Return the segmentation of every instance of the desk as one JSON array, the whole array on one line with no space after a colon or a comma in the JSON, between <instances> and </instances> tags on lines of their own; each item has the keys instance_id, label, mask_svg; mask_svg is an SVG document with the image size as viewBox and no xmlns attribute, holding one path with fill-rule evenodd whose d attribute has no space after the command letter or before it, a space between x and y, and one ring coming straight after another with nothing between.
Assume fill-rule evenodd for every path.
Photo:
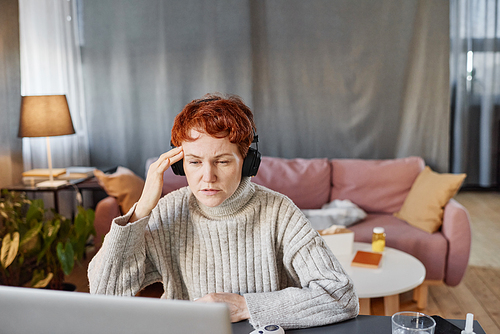
<instances>
[{"instance_id":1,"label":"desk","mask_svg":"<svg viewBox=\"0 0 500 334\"><path fill-rule=\"evenodd\" d=\"M391 334L392 328L390 316L374 316L360 315L356 318L335 324L325 326L294 330L286 330L285 334L325 334L329 333L336 334ZM239 323L232 324L232 334L248 334L254 330L247 320ZM476 319L474 322L474 332L477 334L486 334ZM465 326L465 320L448 320L463 329Z\"/></svg>"}]
</instances>

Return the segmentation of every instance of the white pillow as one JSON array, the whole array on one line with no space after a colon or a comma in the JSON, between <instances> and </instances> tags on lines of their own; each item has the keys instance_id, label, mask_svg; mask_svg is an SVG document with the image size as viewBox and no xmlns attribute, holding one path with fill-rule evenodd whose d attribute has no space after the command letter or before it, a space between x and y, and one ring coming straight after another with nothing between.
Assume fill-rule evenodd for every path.
<instances>
[{"instance_id":1,"label":"white pillow","mask_svg":"<svg viewBox=\"0 0 500 334\"><path fill-rule=\"evenodd\" d=\"M322 230L334 225L341 225L347 227L366 218L366 213L356 205L349 200L334 200L333 202L323 205L322 209L302 210L305 215L311 223L312 227L317 230Z\"/></svg>"}]
</instances>

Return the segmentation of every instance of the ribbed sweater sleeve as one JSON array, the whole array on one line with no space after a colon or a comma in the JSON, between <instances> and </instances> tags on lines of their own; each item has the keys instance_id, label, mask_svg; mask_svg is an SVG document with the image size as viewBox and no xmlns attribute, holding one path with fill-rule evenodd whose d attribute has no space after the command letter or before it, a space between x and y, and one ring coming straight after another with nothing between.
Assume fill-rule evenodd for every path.
<instances>
[{"instance_id":1,"label":"ribbed sweater sleeve","mask_svg":"<svg viewBox=\"0 0 500 334\"><path fill-rule=\"evenodd\" d=\"M192 237L186 236L185 229L190 225L187 221L189 217L187 204L191 193L186 187L161 199L150 215L132 223L128 222L135 209L136 203L126 215L115 218L101 248L89 264L88 273L90 293L129 296L133 296L150 284L157 282L163 282L165 294L161 297L175 299L189 299L185 287L179 274L183 268L178 263L178 252L179 242L185 244L186 239L193 241Z\"/></svg>"},{"instance_id":2,"label":"ribbed sweater sleeve","mask_svg":"<svg viewBox=\"0 0 500 334\"><path fill-rule=\"evenodd\" d=\"M299 213L289 218L287 223L289 229L284 236L284 264L287 273L294 282L298 283L296 287L288 287L279 291L244 294L251 317L250 322L254 327L259 328L267 324L277 323L286 329L319 326L337 322L356 317L359 311L358 299L355 293L352 282L317 232L311 229L308 222Z\"/></svg>"},{"instance_id":3,"label":"ribbed sweater sleeve","mask_svg":"<svg viewBox=\"0 0 500 334\"><path fill-rule=\"evenodd\" d=\"M149 216L133 223L127 223L135 208L135 204L126 215L114 219L110 229L100 250L89 264L88 273L90 288L90 292L94 294L104 294L128 296L134 296L144 287L145 275L146 272L154 272L154 268L147 268L150 262L146 260L145 241L145 230L149 220Z\"/></svg>"}]
</instances>

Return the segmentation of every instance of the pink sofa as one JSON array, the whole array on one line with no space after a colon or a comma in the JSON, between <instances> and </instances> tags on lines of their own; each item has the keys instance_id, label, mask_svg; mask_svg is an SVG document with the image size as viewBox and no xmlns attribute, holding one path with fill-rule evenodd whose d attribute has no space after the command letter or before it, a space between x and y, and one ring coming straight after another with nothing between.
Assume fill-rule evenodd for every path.
<instances>
[{"instance_id":1,"label":"pink sofa","mask_svg":"<svg viewBox=\"0 0 500 334\"><path fill-rule=\"evenodd\" d=\"M349 199L368 214L366 219L349 227L355 234L355 241L370 243L373 227L380 226L384 227L387 235L386 242L387 246L401 250L413 255L423 263L427 271L426 278L428 282L441 281L453 287L461 281L468 263L471 241L470 221L467 210L452 198L445 207L443 224L440 230L432 234L427 233L393 216L401 207L415 179L425 165L423 159L416 157L386 160L334 159L288 159L263 157L260 169L253 181L284 194L291 198L300 209L319 209L324 204L337 199ZM116 199L108 196L97 204L95 221L98 241L108 231L112 219L121 214ZM164 194L188 184L185 177L174 176L170 169L165 173L163 190ZM147 166L151 163L149 158Z\"/></svg>"}]
</instances>

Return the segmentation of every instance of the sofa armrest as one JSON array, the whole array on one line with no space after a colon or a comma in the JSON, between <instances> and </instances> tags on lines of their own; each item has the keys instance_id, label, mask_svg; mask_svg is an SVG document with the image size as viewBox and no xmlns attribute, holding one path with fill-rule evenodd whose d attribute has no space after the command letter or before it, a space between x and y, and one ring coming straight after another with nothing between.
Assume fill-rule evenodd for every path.
<instances>
[{"instance_id":1,"label":"sofa armrest","mask_svg":"<svg viewBox=\"0 0 500 334\"><path fill-rule=\"evenodd\" d=\"M450 286L455 286L459 284L465 273L469 260L471 245L471 233L470 218L467 210L455 200L452 198L444 208L443 223L441 231L444 236L448 241L448 247L447 266L445 274L445 283Z\"/></svg>"},{"instance_id":2,"label":"sofa armrest","mask_svg":"<svg viewBox=\"0 0 500 334\"><path fill-rule=\"evenodd\" d=\"M102 244L103 239L105 235L109 232L113 219L122 215L117 199L114 197L108 196L97 203L95 211L95 217L94 224L96 232L95 243L96 248L99 249Z\"/></svg>"}]
</instances>

